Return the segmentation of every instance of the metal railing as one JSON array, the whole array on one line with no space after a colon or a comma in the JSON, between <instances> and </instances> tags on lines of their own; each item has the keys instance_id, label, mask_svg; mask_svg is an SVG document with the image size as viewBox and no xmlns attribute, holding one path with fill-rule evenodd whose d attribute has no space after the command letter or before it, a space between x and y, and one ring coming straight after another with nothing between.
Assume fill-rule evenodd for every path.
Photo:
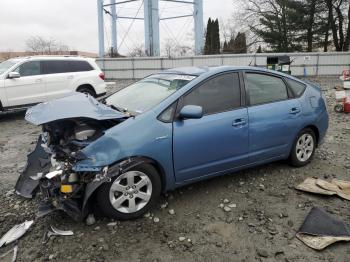
<instances>
[{"instance_id":1,"label":"metal railing","mask_svg":"<svg viewBox=\"0 0 350 262\"><path fill-rule=\"evenodd\" d=\"M250 66L266 67L266 61L268 56L273 56L286 55L290 56L292 62L291 67L292 75L301 76L315 76L340 75L342 71L350 69L350 52L333 52L329 53L273 53L251 54L229 54L205 56L179 57L174 58L160 57L123 58L111 58L97 59L97 62L106 75L106 79L110 80L125 79L139 79L156 72L166 69L178 67L201 66L218 66L222 65L241 66Z\"/></svg>"}]
</instances>

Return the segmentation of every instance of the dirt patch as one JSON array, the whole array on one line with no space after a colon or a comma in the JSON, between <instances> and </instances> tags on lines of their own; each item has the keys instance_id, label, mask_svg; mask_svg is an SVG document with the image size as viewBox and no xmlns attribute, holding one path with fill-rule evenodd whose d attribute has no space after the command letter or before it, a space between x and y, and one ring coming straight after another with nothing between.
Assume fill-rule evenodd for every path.
<instances>
[{"instance_id":1,"label":"dirt patch","mask_svg":"<svg viewBox=\"0 0 350 262\"><path fill-rule=\"evenodd\" d=\"M163 197L160 204L168 203L152 210L152 214L134 221L118 222L102 219L90 226L75 222L60 212L42 219L37 219L32 227L19 242L19 261L200 261L347 261L350 254L350 244L346 243L335 244L320 252L313 251L295 238L295 234L310 209L314 206L319 206L343 220L350 221L349 202L336 197L319 196L296 191L293 187L309 176L318 177L323 179L334 178L350 180L350 115L333 113L334 100L332 86L335 80L330 79L317 79L325 89L330 113L330 128L324 144L316 152L315 158L310 165L300 169L292 168L285 162L279 162L194 184L170 193ZM40 129L23 121L23 113L0 115L0 237L15 224L31 219L35 219L36 202L21 199L10 192L20 172L24 167L27 153L31 151ZM54 237L44 246L41 242L45 231L50 224L62 229L74 230L74 236ZM0 249L0 254L10 249L13 245ZM118 87L122 86L126 82L118 82ZM169 210L174 209L175 214Z\"/></svg>"}]
</instances>

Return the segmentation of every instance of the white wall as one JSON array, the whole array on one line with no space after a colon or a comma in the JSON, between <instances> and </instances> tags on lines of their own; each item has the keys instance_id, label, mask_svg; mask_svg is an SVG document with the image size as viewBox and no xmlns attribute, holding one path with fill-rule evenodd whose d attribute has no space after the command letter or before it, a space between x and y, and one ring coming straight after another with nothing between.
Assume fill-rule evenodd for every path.
<instances>
[{"instance_id":1,"label":"white wall","mask_svg":"<svg viewBox=\"0 0 350 262\"><path fill-rule=\"evenodd\" d=\"M200 66L217 66L221 65L242 66L255 65L261 67L266 67L266 60L267 56L285 55L289 55L293 62L291 67L292 75L303 76L306 71L306 76L340 75L342 71L350 69L350 52L335 52L333 53L291 53L287 54L283 53L252 54L224 55L200 56L172 58L155 57L129 58L114 58L96 59L99 65L106 75L106 79L139 79L162 70L177 67Z\"/></svg>"}]
</instances>

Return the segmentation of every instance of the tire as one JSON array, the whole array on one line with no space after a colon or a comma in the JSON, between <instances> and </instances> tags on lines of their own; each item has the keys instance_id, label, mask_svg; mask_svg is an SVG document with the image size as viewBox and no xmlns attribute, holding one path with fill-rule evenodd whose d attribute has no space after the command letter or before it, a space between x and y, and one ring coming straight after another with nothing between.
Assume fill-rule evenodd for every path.
<instances>
[{"instance_id":1,"label":"tire","mask_svg":"<svg viewBox=\"0 0 350 262\"><path fill-rule=\"evenodd\" d=\"M119 220L128 220L137 218L146 213L159 199L161 191L161 182L160 177L156 169L152 165L146 164L142 164L112 179L112 181L104 184L98 189L97 196L97 203L100 209L103 213L107 217Z\"/></svg>"},{"instance_id":2,"label":"tire","mask_svg":"<svg viewBox=\"0 0 350 262\"><path fill-rule=\"evenodd\" d=\"M339 104L337 104L336 106L335 104L334 110L335 112L340 113L344 111L344 109L343 105Z\"/></svg>"},{"instance_id":3,"label":"tire","mask_svg":"<svg viewBox=\"0 0 350 262\"><path fill-rule=\"evenodd\" d=\"M79 87L77 90L77 92L82 92L80 93L88 94L93 97L96 97L96 93L93 89L92 87L88 87L82 86L84 87Z\"/></svg>"},{"instance_id":4,"label":"tire","mask_svg":"<svg viewBox=\"0 0 350 262\"><path fill-rule=\"evenodd\" d=\"M301 167L306 165L309 164L312 159L314 155L317 144L317 142L315 134L313 130L308 128L306 128L301 131L298 135L293 145L290 155L290 162L292 166L297 167Z\"/></svg>"}]
</instances>

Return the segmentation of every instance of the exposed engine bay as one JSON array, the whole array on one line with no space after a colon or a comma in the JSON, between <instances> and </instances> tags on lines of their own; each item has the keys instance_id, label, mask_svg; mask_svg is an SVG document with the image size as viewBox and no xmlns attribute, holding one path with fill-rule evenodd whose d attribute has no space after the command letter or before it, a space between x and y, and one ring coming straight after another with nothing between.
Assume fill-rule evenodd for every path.
<instances>
[{"instance_id":1,"label":"exposed engine bay","mask_svg":"<svg viewBox=\"0 0 350 262\"><path fill-rule=\"evenodd\" d=\"M39 138L35 149L28 157L28 162L26 167L16 184L16 193L27 198L33 198L38 191L43 201L40 205L38 215L43 216L57 209L65 211L69 215L75 220L80 220L85 216L82 212L87 185L94 181L99 180L108 173L106 167L102 171L90 172L75 172L72 168L77 161L85 159L79 151L103 135L106 130L125 120L126 119L110 120L78 119L65 119L47 123L42 125L43 133Z\"/></svg>"}]
</instances>

